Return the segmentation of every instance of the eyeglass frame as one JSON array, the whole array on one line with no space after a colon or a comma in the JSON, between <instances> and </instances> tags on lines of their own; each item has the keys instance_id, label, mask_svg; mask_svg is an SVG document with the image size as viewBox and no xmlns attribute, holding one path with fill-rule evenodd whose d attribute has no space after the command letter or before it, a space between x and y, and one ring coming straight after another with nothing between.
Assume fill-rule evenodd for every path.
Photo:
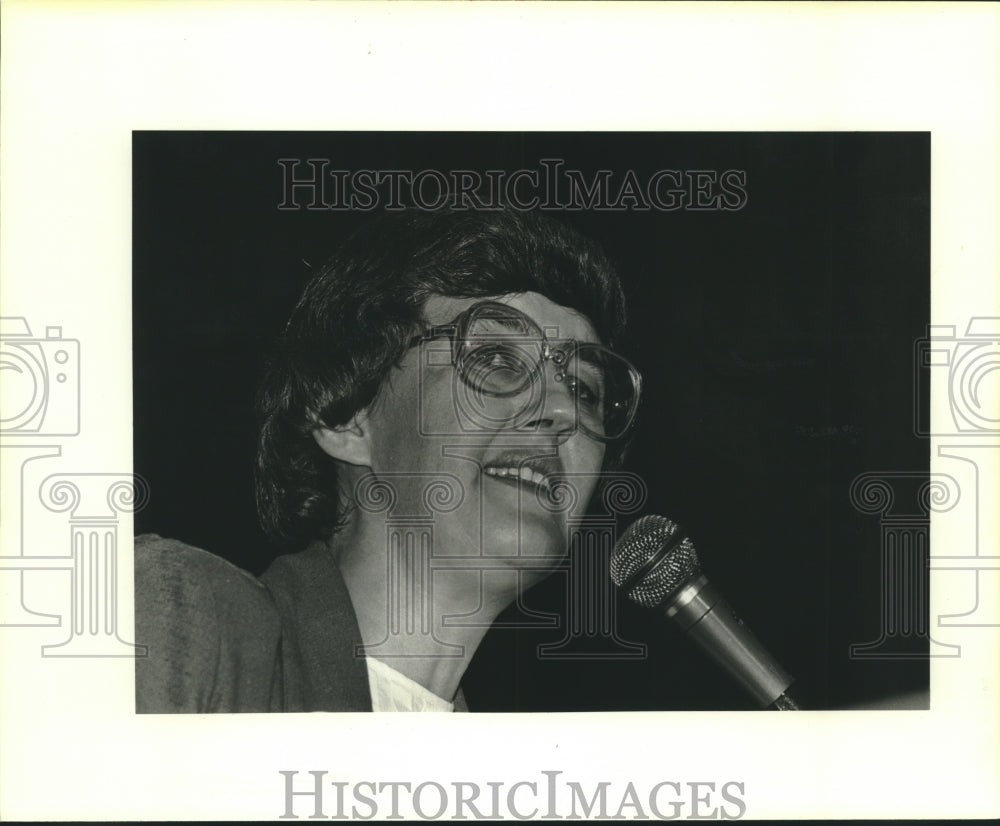
<instances>
[{"instance_id":1,"label":"eyeglass frame","mask_svg":"<svg viewBox=\"0 0 1000 826\"><path fill-rule=\"evenodd\" d=\"M603 345L592 342L580 342L575 339L565 339L566 344L560 347L553 346L545 332L534 319L519 309L500 302L486 300L477 302L464 310L450 322L426 328L410 339L405 350L408 351L422 343L447 337L451 345L451 364L463 382L470 384L461 366L458 351L466 336L458 334L460 330L476 312L485 309L499 309L517 318L523 318L540 336L542 354L529 378L529 383L542 373L545 362L551 360L556 367L556 381L561 382L565 377L567 364L571 355L582 347L592 348L609 354L626 365L634 393L634 403L619 434L611 437L591 431L586 425L576 424L587 435L603 443L613 443L625 439L634 422L641 399L642 385L642 376L632 363L622 355ZM524 392L525 388L505 393L494 393L473 387L479 391L497 398L515 395Z\"/></svg>"}]
</instances>

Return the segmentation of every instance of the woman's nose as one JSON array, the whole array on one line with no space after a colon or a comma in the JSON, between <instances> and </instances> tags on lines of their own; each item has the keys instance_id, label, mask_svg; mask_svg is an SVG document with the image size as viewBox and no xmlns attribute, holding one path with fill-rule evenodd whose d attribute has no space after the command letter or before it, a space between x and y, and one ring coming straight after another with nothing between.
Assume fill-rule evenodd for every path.
<instances>
[{"instance_id":1,"label":"woman's nose","mask_svg":"<svg viewBox=\"0 0 1000 826\"><path fill-rule=\"evenodd\" d=\"M576 404L565 376L561 370L550 362L544 368L536 380L541 384L532 401L532 409L520 429L561 434L569 434L576 430Z\"/></svg>"}]
</instances>

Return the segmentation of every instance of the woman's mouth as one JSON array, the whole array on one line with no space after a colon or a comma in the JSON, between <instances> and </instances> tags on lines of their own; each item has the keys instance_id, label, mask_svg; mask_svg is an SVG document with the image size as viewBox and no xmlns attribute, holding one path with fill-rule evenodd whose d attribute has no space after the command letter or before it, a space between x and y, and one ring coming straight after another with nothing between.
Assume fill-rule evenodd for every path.
<instances>
[{"instance_id":1,"label":"woman's mouth","mask_svg":"<svg viewBox=\"0 0 1000 826\"><path fill-rule=\"evenodd\" d=\"M510 483L544 491L547 495L551 494L551 485L547 475L526 466L514 467L488 466L484 468L484 474Z\"/></svg>"}]
</instances>

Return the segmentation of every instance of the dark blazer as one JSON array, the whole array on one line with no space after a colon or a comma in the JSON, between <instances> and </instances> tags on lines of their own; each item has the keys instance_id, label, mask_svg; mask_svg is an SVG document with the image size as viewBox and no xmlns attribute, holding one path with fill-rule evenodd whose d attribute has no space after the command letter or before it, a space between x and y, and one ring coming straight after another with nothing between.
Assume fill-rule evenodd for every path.
<instances>
[{"instance_id":1,"label":"dark blazer","mask_svg":"<svg viewBox=\"0 0 1000 826\"><path fill-rule=\"evenodd\" d=\"M136 710L140 713L190 712L371 711L371 701L365 659L354 654L362 642L349 594L331 552L320 542L297 554L279 557L259 580L217 556L176 541L149 534L137 537L135 547L135 642L148 647L148 655L136 660Z\"/></svg>"}]
</instances>

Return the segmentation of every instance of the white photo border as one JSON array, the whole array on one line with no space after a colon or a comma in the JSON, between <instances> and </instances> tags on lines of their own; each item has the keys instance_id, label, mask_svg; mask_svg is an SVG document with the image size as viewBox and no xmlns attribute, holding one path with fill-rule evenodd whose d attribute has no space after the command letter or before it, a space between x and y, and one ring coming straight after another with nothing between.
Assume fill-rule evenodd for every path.
<instances>
[{"instance_id":1,"label":"white photo border","mask_svg":"<svg viewBox=\"0 0 1000 826\"><path fill-rule=\"evenodd\" d=\"M58 326L82 346L93 404L79 409L80 437L68 431L32 443L39 455L59 455L57 470L78 471L112 487L131 472L131 137L134 129L380 130L930 131L932 166L932 324L964 331L973 318L998 315L1000 10L989 4L897 3L821 4L518 4L225 2L12 2L4 3L0 192L3 313L32 320L32 332ZM953 817L998 814L998 620L995 509L982 506L959 519L932 520L932 547L958 546L966 571L939 566L932 581L932 617L958 613L969 603L969 568L976 568L982 616L994 624L934 629L937 640L962 646L961 657L931 662L931 711L768 714L463 715L298 715L138 716L133 713L133 663L130 657L42 658L39 647L54 640L44 627L4 628L0 808L5 819L272 819L284 812L284 770L325 770L332 781L543 782L548 770L592 788L602 781L648 789L664 781L742 782L748 818ZM1000 450L988 433L978 440L934 437L931 471L954 472L955 453L973 450L979 490L995 490ZM131 628L131 554L126 542L118 569L123 628ZM935 385L932 417L945 420L949 396ZM2 531L4 555L20 541L7 519ZM127 503L118 522L123 538L131 535ZM66 579L53 592L49 616L55 616ZM17 501L9 486L3 492L5 512ZM2 599L18 598L6 581Z\"/></svg>"}]
</instances>

